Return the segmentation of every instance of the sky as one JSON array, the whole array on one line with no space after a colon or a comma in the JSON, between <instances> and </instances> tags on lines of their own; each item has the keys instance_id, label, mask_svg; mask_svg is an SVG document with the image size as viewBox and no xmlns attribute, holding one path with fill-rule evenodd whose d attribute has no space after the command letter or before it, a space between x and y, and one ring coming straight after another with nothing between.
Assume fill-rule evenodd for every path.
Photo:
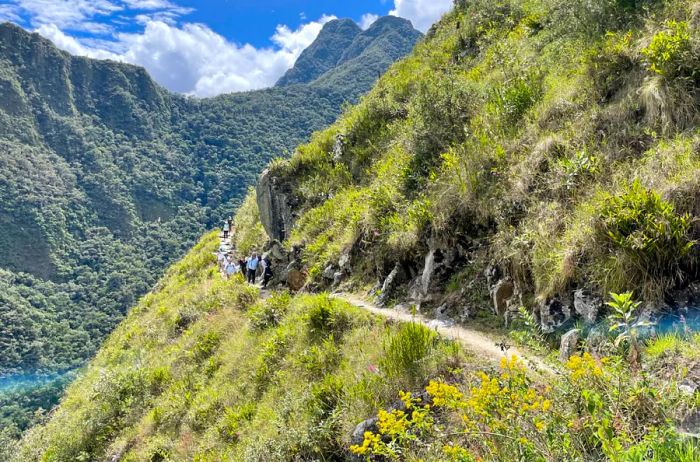
<instances>
[{"instance_id":1,"label":"sky","mask_svg":"<svg viewBox=\"0 0 700 462\"><path fill-rule=\"evenodd\" d=\"M292 66L302 51L312 43L326 22L335 18L350 18L366 29L376 18L389 14L410 19L416 28L424 32L452 6L452 0L97 0L0 0L0 22L10 21L52 40L58 47L76 55L127 62L145 67L157 82L172 91L199 97L270 87Z\"/></svg>"}]
</instances>

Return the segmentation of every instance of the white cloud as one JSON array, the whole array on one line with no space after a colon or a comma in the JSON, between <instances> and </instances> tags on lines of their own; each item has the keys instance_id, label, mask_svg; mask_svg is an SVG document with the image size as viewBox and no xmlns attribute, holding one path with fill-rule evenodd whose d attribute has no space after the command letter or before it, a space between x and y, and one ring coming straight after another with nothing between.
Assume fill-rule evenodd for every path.
<instances>
[{"instance_id":1,"label":"white cloud","mask_svg":"<svg viewBox=\"0 0 700 462\"><path fill-rule=\"evenodd\" d=\"M77 30L95 33L106 33L112 30L110 26L90 21L94 17L109 15L122 10L122 6L107 0L15 0L16 6L31 18L31 24L36 27L52 24L61 29Z\"/></svg>"},{"instance_id":2,"label":"white cloud","mask_svg":"<svg viewBox=\"0 0 700 462\"><path fill-rule=\"evenodd\" d=\"M425 32L445 13L451 9L453 5L453 0L394 0L394 9L390 11L390 15L402 17L410 20L416 29Z\"/></svg>"},{"instance_id":3,"label":"white cloud","mask_svg":"<svg viewBox=\"0 0 700 462\"><path fill-rule=\"evenodd\" d=\"M63 32L54 24L43 25L36 29L36 32L49 39L58 47L74 55L86 56L97 59L110 59L120 61L124 60L119 55L99 48L93 48L82 43L73 37L67 35Z\"/></svg>"},{"instance_id":4,"label":"white cloud","mask_svg":"<svg viewBox=\"0 0 700 462\"><path fill-rule=\"evenodd\" d=\"M362 16L360 21L359 24L362 29L365 30L371 26L379 17L378 15L370 13L367 13Z\"/></svg>"},{"instance_id":5,"label":"white cloud","mask_svg":"<svg viewBox=\"0 0 700 462\"><path fill-rule=\"evenodd\" d=\"M280 24L271 39L275 47L257 48L248 44L240 45L232 43L203 24L186 24L181 27L162 21L145 18L145 30L138 34L117 34L115 42L79 40L66 34L55 24L42 25L36 31L50 39L59 47L74 54L103 59L110 59L127 62L144 66L158 83L174 91L204 97L230 92L250 90L272 86L294 63L303 50L311 44L325 23L336 17L323 15L319 20L304 24L295 30Z\"/></svg>"}]
</instances>

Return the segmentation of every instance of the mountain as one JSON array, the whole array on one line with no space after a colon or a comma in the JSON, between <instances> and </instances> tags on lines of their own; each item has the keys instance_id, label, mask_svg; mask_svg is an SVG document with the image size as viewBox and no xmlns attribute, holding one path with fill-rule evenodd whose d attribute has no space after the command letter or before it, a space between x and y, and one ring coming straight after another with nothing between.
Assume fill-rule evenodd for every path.
<instances>
[{"instance_id":1,"label":"mountain","mask_svg":"<svg viewBox=\"0 0 700 462\"><path fill-rule=\"evenodd\" d=\"M392 16L387 16L378 19L364 32L351 20L333 20L325 24L317 39L300 55L295 64L277 83L278 87L301 83L305 83L332 88L340 87L344 88L349 87L365 88L370 85L394 62L409 53L422 34L414 29L408 20Z\"/></svg>"},{"instance_id":2,"label":"mountain","mask_svg":"<svg viewBox=\"0 0 700 462\"><path fill-rule=\"evenodd\" d=\"M262 291L239 278L221 279L212 253L220 243L215 234L206 235L131 312L68 390L59 407L6 453L15 461L113 460L146 461L514 461L698 461L700 425L697 299L698 180L698 10L692 1L651 2L546 0L458 1L407 58L393 65L361 101L285 159L271 162L237 212L234 243L240 252L263 247L275 274L271 290Z\"/></svg>"},{"instance_id":3,"label":"mountain","mask_svg":"<svg viewBox=\"0 0 700 462\"><path fill-rule=\"evenodd\" d=\"M6 22L0 26L0 241L0 377L14 383L16 377L60 375L82 365L140 297L152 287L167 266L181 256L207 228L217 225L238 205L261 169L273 158L283 156L315 131L334 121L344 103L355 101L372 86L370 82L344 87L317 87L302 85L226 95L201 100L170 93L154 83L144 69L126 64L72 56L56 48L50 41ZM19 427L26 427L33 411L28 408ZM3 427L10 409L2 407Z\"/></svg>"},{"instance_id":4,"label":"mountain","mask_svg":"<svg viewBox=\"0 0 700 462\"><path fill-rule=\"evenodd\" d=\"M303 83L310 83L331 69L337 66L344 52L362 32L360 28L354 21L347 19L336 19L326 23L313 43L303 51L295 63L278 81L276 85L281 86Z\"/></svg>"}]
</instances>

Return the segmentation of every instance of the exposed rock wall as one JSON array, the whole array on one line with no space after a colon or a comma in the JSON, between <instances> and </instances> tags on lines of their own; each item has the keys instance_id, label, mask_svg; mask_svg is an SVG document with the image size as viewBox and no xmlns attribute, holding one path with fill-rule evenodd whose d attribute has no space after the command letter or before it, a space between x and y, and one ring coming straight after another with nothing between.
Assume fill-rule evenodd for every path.
<instances>
[{"instance_id":1,"label":"exposed rock wall","mask_svg":"<svg viewBox=\"0 0 700 462\"><path fill-rule=\"evenodd\" d=\"M294 222L296 215L293 211L297 201L294 199L290 185L281 180L280 177L275 176L270 169L266 169L261 175L256 188L256 197L261 221L266 232L271 240L275 240L282 242L287 238Z\"/></svg>"}]
</instances>

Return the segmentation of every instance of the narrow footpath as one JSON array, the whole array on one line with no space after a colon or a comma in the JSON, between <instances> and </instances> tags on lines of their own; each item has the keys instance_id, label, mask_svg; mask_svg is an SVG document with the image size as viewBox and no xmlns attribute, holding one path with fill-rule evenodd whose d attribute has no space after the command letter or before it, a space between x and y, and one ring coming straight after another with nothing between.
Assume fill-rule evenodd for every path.
<instances>
[{"instance_id":1,"label":"narrow footpath","mask_svg":"<svg viewBox=\"0 0 700 462\"><path fill-rule=\"evenodd\" d=\"M557 375L557 371L545 363L538 357L526 353L513 346L504 351L497 342L480 331L456 325L452 325L437 320L425 318L419 314L414 314L399 308L381 308L353 294L338 293L331 295L375 315L399 322L415 322L423 325L435 331L444 337L459 343L472 353L483 356L498 363L504 356L509 358L514 355L523 360L529 369L540 374Z\"/></svg>"},{"instance_id":2,"label":"narrow footpath","mask_svg":"<svg viewBox=\"0 0 700 462\"><path fill-rule=\"evenodd\" d=\"M521 359L532 372L542 375L555 375L559 373L540 358L534 355L526 353L515 347L502 348L494 339L477 330L457 325L453 325L437 320L427 318L419 314L415 314L399 308L381 308L363 299L357 295L339 292L331 295L336 298L341 299L352 305L369 312L377 316L399 322L415 322L423 325L435 331L442 336L458 343L474 354L479 355L494 362L499 362L504 357L510 357L514 355ZM222 248L230 250L232 246L229 239L224 239L223 232L220 236ZM261 289L260 297L264 299L269 297L269 290Z\"/></svg>"}]
</instances>

